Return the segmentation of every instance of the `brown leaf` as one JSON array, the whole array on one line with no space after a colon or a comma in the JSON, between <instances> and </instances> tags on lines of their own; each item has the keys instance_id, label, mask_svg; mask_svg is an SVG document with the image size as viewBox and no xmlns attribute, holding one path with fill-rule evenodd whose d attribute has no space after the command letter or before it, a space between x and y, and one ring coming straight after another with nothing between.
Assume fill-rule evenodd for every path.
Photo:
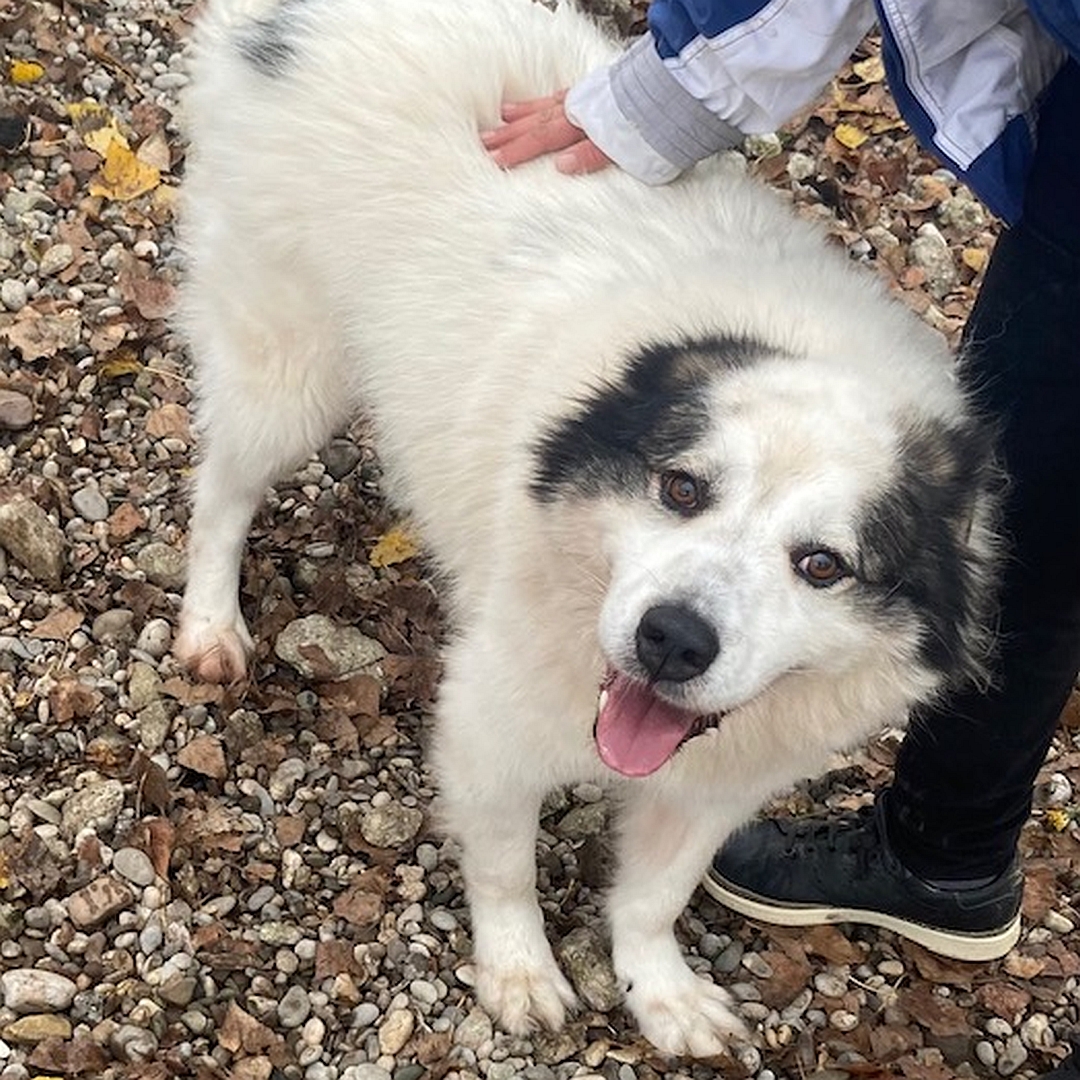
<instances>
[{"instance_id":1,"label":"brown leaf","mask_svg":"<svg viewBox=\"0 0 1080 1080\"><path fill-rule=\"evenodd\" d=\"M380 703L380 681L370 674L357 674L347 678L323 684L319 688L320 700L324 707L340 710L350 717L359 715L378 716Z\"/></svg>"},{"instance_id":2,"label":"brown leaf","mask_svg":"<svg viewBox=\"0 0 1080 1080\"><path fill-rule=\"evenodd\" d=\"M1014 1025L1019 1022L1031 1001L1030 992L1011 983L1003 982L992 982L981 985L976 991L976 998L981 1005L994 1015L1001 1018Z\"/></svg>"},{"instance_id":3,"label":"brown leaf","mask_svg":"<svg viewBox=\"0 0 1080 1080\"><path fill-rule=\"evenodd\" d=\"M925 1027L933 1034L938 1036L973 1035L974 1029L968 1024L967 1013L953 1002L934 993L929 985L921 985L900 992L899 1005L911 1018Z\"/></svg>"},{"instance_id":4,"label":"brown leaf","mask_svg":"<svg viewBox=\"0 0 1080 1080\"><path fill-rule=\"evenodd\" d=\"M74 631L82 625L84 618L83 614L70 607L64 607L53 611L38 622L31 632L31 637L45 640L66 641Z\"/></svg>"},{"instance_id":5,"label":"brown leaf","mask_svg":"<svg viewBox=\"0 0 1080 1080\"><path fill-rule=\"evenodd\" d=\"M1059 723L1071 730L1075 730L1080 729L1080 691L1074 690L1067 701L1059 719Z\"/></svg>"},{"instance_id":6,"label":"brown leaf","mask_svg":"<svg viewBox=\"0 0 1080 1080\"><path fill-rule=\"evenodd\" d=\"M129 502L124 502L108 517L107 524L110 539L116 541L122 541L127 539L146 524L146 516Z\"/></svg>"},{"instance_id":7,"label":"brown leaf","mask_svg":"<svg viewBox=\"0 0 1080 1080\"><path fill-rule=\"evenodd\" d=\"M72 349L79 344L82 325L80 316L76 310L70 309L55 313L43 313L29 305L18 312L13 321L6 325L0 321L0 338L5 338L10 346L19 350L24 361L53 357L62 350Z\"/></svg>"},{"instance_id":8,"label":"brown leaf","mask_svg":"<svg viewBox=\"0 0 1080 1080\"><path fill-rule=\"evenodd\" d=\"M873 1060L879 1063L885 1063L891 1061L923 1044L922 1034L914 1027L884 1024L870 1028L869 1037Z\"/></svg>"},{"instance_id":9,"label":"brown leaf","mask_svg":"<svg viewBox=\"0 0 1080 1080\"><path fill-rule=\"evenodd\" d=\"M275 818L275 834L279 844L284 848L294 847L302 840L307 826L307 821L304 817L298 816L283 815Z\"/></svg>"},{"instance_id":10,"label":"brown leaf","mask_svg":"<svg viewBox=\"0 0 1080 1080\"><path fill-rule=\"evenodd\" d=\"M224 694L224 688L218 684L200 683L194 683L180 676L173 676L163 682L161 689L163 694L175 699L185 706L212 704L218 704L222 701Z\"/></svg>"},{"instance_id":11,"label":"brown leaf","mask_svg":"<svg viewBox=\"0 0 1080 1080\"><path fill-rule=\"evenodd\" d=\"M973 979L982 969L981 965L949 959L930 952L920 946L905 940L903 944L903 950L908 959L914 963L922 977L933 983L953 986L968 990L972 987Z\"/></svg>"},{"instance_id":12,"label":"brown leaf","mask_svg":"<svg viewBox=\"0 0 1080 1080\"><path fill-rule=\"evenodd\" d=\"M376 926L382 917L384 909L383 897L379 894L367 891L358 885L351 887L337 897L332 908L335 915L358 927Z\"/></svg>"},{"instance_id":13,"label":"brown leaf","mask_svg":"<svg viewBox=\"0 0 1080 1080\"><path fill-rule=\"evenodd\" d=\"M264 959L260 957L260 949L258 943L244 940L225 934L207 945L199 954L200 958L215 971L238 971L251 966L261 967Z\"/></svg>"},{"instance_id":14,"label":"brown leaf","mask_svg":"<svg viewBox=\"0 0 1080 1080\"><path fill-rule=\"evenodd\" d=\"M175 837L175 829L168 819L159 817L145 819L136 826L129 838L129 843L145 852L150 858L156 873L160 878L167 879Z\"/></svg>"},{"instance_id":15,"label":"brown leaf","mask_svg":"<svg viewBox=\"0 0 1080 1080\"><path fill-rule=\"evenodd\" d=\"M273 1046L281 1038L274 1031L243 1010L234 1001L230 1003L225 1015L217 1031L217 1040L219 1045L234 1055L241 1051L246 1055L256 1054Z\"/></svg>"},{"instance_id":16,"label":"brown leaf","mask_svg":"<svg viewBox=\"0 0 1080 1080\"><path fill-rule=\"evenodd\" d=\"M224 780L228 774L227 764L221 742L218 737L209 735L198 735L192 739L178 752L177 761L185 768L217 780Z\"/></svg>"},{"instance_id":17,"label":"brown leaf","mask_svg":"<svg viewBox=\"0 0 1080 1080\"><path fill-rule=\"evenodd\" d=\"M174 438L188 444L192 441L189 411L180 403L166 403L159 408L151 410L147 415L145 427L147 435L153 438Z\"/></svg>"},{"instance_id":18,"label":"brown leaf","mask_svg":"<svg viewBox=\"0 0 1080 1080\"><path fill-rule=\"evenodd\" d=\"M821 957L831 964L856 964L862 961L863 955L860 949L848 939L836 926L823 924L810 928L802 933L802 941L807 953Z\"/></svg>"},{"instance_id":19,"label":"brown leaf","mask_svg":"<svg viewBox=\"0 0 1080 1080\"><path fill-rule=\"evenodd\" d=\"M760 980L759 987L764 1003L774 1008L782 1008L790 1004L794 997L807 985L812 973L811 964L803 957L795 957L782 952L767 950L760 954L772 969L773 973L770 977Z\"/></svg>"},{"instance_id":20,"label":"brown leaf","mask_svg":"<svg viewBox=\"0 0 1080 1080\"><path fill-rule=\"evenodd\" d=\"M57 723L67 723L74 719L85 719L94 713L103 700L101 692L73 677L65 677L54 685L48 695L51 716Z\"/></svg>"},{"instance_id":21,"label":"brown leaf","mask_svg":"<svg viewBox=\"0 0 1080 1080\"><path fill-rule=\"evenodd\" d=\"M143 805L151 807L161 815L167 815L172 801L172 794L165 770L139 749L132 759L132 773L137 785L137 812L141 817Z\"/></svg>"},{"instance_id":22,"label":"brown leaf","mask_svg":"<svg viewBox=\"0 0 1080 1080\"><path fill-rule=\"evenodd\" d=\"M906 1056L897 1062L906 1080L953 1080L955 1073L939 1060L920 1061L914 1056Z\"/></svg>"},{"instance_id":23,"label":"brown leaf","mask_svg":"<svg viewBox=\"0 0 1080 1080\"><path fill-rule=\"evenodd\" d=\"M439 1032L427 1031L420 1031L412 1040L413 1052L418 1063L424 1065L434 1065L446 1060L449 1056L452 1045L452 1034L448 1031Z\"/></svg>"},{"instance_id":24,"label":"brown leaf","mask_svg":"<svg viewBox=\"0 0 1080 1080\"><path fill-rule=\"evenodd\" d=\"M1022 979L1031 979L1042 973L1048 964L1046 958L1027 956L1014 951L1005 956L1002 967L1009 974Z\"/></svg>"},{"instance_id":25,"label":"brown leaf","mask_svg":"<svg viewBox=\"0 0 1080 1080\"><path fill-rule=\"evenodd\" d=\"M324 742L332 746L337 753L347 755L355 755L359 749L359 733L357 727L347 715L336 710L322 714L315 723L316 734Z\"/></svg>"},{"instance_id":26,"label":"brown leaf","mask_svg":"<svg viewBox=\"0 0 1080 1080\"><path fill-rule=\"evenodd\" d=\"M319 941L316 947L315 962L315 979L321 980L345 973L355 975L360 973L361 968L354 956L352 943L344 940Z\"/></svg>"},{"instance_id":27,"label":"brown leaf","mask_svg":"<svg viewBox=\"0 0 1080 1080\"><path fill-rule=\"evenodd\" d=\"M1022 911L1025 918L1033 923L1040 923L1047 913L1056 906L1060 892L1058 881L1058 874L1061 867L1053 860L1041 860L1029 859L1025 865Z\"/></svg>"},{"instance_id":28,"label":"brown leaf","mask_svg":"<svg viewBox=\"0 0 1080 1080\"><path fill-rule=\"evenodd\" d=\"M47 1039L35 1046L28 1056L27 1063L35 1069L72 1076L88 1075L94 1077L102 1075L110 1059L103 1049L95 1043L89 1035L83 1032L76 1032L71 1040L66 1041L55 1037Z\"/></svg>"}]
</instances>

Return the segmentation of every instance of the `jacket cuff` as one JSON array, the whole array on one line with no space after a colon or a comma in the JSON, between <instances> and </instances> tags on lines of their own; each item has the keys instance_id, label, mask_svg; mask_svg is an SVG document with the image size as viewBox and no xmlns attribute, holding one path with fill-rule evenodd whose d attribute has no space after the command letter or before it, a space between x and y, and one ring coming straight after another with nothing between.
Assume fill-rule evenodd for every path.
<instances>
[{"instance_id":1,"label":"jacket cuff","mask_svg":"<svg viewBox=\"0 0 1080 1080\"><path fill-rule=\"evenodd\" d=\"M657 53L651 35L643 35L611 66L592 73L574 87L566 99L566 112L572 122L583 129L593 142L627 172L648 183L665 183L714 152L741 144L743 136L736 128L717 117L678 84Z\"/></svg>"}]
</instances>

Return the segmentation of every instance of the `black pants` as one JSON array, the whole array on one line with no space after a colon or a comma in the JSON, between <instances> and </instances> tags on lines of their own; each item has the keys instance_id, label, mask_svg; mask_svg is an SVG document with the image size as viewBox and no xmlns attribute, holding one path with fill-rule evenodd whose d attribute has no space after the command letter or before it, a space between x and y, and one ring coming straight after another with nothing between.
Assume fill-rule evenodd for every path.
<instances>
[{"instance_id":1,"label":"black pants","mask_svg":"<svg viewBox=\"0 0 1080 1080\"><path fill-rule=\"evenodd\" d=\"M1001 872L1013 858L1019 833L1031 809L1033 785L1080 664L1080 184L1074 136L1080 132L1080 112L1050 106L1040 120L1040 143L1022 222L1000 238L965 333L966 372L985 411L1003 425L1002 452L1012 480L1004 524L1010 548L1002 595L1001 649L996 688L987 694L972 692L956 696L945 707L915 718L898 758L895 780L886 808L890 839L904 863L918 875L938 879L981 877ZM1071 70L1066 98L1080 97L1080 78Z\"/></svg>"}]
</instances>

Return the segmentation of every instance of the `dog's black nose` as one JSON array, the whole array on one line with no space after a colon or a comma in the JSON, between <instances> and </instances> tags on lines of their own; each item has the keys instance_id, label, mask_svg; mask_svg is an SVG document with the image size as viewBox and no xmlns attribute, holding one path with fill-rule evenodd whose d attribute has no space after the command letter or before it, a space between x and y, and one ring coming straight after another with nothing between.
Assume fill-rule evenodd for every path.
<instances>
[{"instance_id":1,"label":"dog's black nose","mask_svg":"<svg viewBox=\"0 0 1080 1080\"><path fill-rule=\"evenodd\" d=\"M719 641L715 630L697 614L685 607L674 605L657 605L647 610L641 618L636 633L636 651L639 660L653 680L686 681L704 672L719 653Z\"/></svg>"}]
</instances>

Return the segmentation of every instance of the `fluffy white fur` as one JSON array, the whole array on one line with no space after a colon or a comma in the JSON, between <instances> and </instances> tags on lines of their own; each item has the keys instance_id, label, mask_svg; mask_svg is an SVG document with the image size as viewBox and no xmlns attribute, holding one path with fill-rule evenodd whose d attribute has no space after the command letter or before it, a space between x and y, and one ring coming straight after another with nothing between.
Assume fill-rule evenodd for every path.
<instances>
[{"instance_id":1,"label":"fluffy white fur","mask_svg":"<svg viewBox=\"0 0 1080 1080\"><path fill-rule=\"evenodd\" d=\"M196 475L189 578L175 651L199 675L222 681L243 675L250 642L236 599L244 535L267 486L311 453L362 407L374 417L391 497L416 520L428 551L453 583L454 633L440 695L434 761L450 830L461 840L481 1001L511 1031L561 1023L575 998L548 948L535 895L534 845L540 801L552 786L586 780L618 786L623 805L609 913L615 966L642 1032L668 1053L715 1054L740 1027L723 992L684 965L672 929L717 844L772 794L932 694L940 678L917 662L916 625L877 625L848 584L814 590L792 572L789 545L807 534L849 551L856 511L894 478L900 418L921 415L951 423L964 411L942 344L763 190L716 165L663 189L647 189L613 169L589 178L563 178L544 160L506 174L488 161L476 132L497 122L500 102L554 91L613 54L614 46L580 15L516 0L250 0L212 0L198 33L195 79L187 101L193 143L186 192L186 238L191 264L182 313L197 364L202 457ZM724 478L710 510L686 521L635 494L567 494L543 503L530 494L536 440L580 398L619 374L638 346L713 334L746 334L769 343L777 356L719 377L709 389L712 429L681 466ZM599 681L630 652L642 611L671 597L688 598L719 630L719 658L686 692L701 712L735 711L648 778L625 781L603 766L591 738ZM259 20L276 22L287 48L261 71L237 45Z\"/></svg>"}]
</instances>

